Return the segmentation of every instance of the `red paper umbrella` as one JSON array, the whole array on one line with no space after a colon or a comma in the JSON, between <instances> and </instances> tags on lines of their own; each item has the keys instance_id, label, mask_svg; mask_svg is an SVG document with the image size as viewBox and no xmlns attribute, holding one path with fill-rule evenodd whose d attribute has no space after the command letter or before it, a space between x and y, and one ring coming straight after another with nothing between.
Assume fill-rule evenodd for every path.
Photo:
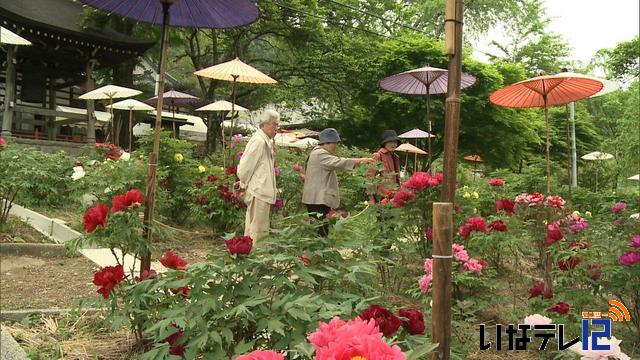
<instances>
[{"instance_id":1,"label":"red paper umbrella","mask_svg":"<svg viewBox=\"0 0 640 360\"><path fill-rule=\"evenodd\" d=\"M489 101L493 104L506 107L517 108L543 107L545 116L546 140L546 159L547 193L551 193L550 172L550 146L548 116L548 106L561 105L583 99L599 92L603 87L603 83L596 79L585 76L573 74L561 73L554 75L544 75L525 80L498 90L493 93L489 96Z\"/></svg>"}]
</instances>

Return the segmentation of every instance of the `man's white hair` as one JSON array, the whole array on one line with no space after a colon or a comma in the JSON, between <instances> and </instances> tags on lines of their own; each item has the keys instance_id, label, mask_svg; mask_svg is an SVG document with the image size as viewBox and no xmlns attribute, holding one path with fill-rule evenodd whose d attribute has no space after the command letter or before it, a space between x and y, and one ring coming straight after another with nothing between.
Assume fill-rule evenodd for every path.
<instances>
[{"instance_id":1,"label":"man's white hair","mask_svg":"<svg viewBox=\"0 0 640 360\"><path fill-rule=\"evenodd\" d=\"M277 111L270 109L268 109L263 112L259 118L259 126L261 126L273 120L275 120L279 121L280 117L280 115Z\"/></svg>"}]
</instances>

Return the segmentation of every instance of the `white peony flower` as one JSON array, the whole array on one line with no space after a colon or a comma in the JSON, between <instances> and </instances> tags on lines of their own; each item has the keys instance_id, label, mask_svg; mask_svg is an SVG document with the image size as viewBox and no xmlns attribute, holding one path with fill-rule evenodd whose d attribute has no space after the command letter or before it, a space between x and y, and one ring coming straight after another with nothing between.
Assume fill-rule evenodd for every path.
<instances>
[{"instance_id":1,"label":"white peony flower","mask_svg":"<svg viewBox=\"0 0 640 360\"><path fill-rule=\"evenodd\" d=\"M552 323L552 319L546 317L539 314L534 314L528 316L524 318L524 324L535 325L547 325Z\"/></svg>"},{"instance_id":2,"label":"white peony flower","mask_svg":"<svg viewBox=\"0 0 640 360\"><path fill-rule=\"evenodd\" d=\"M71 176L72 180L75 181L76 181L86 176L86 172L85 172L83 167L81 166L74 166L73 169L73 173Z\"/></svg>"},{"instance_id":3,"label":"white peony flower","mask_svg":"<svg viewBox=\"0 0 640 360\"><path fill-rule=\"evenodd\" d=\"M129 152L123 152L120 156L120 158L118 159L125 161L129 161L131 156Z\"/></svg>"}]
</instances>

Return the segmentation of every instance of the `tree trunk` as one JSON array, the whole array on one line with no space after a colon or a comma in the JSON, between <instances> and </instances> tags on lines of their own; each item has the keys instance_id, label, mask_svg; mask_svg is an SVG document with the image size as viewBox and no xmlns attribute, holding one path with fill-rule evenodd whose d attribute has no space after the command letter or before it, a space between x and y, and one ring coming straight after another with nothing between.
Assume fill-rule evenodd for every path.
<instances>
[{"instance_id":1,"label":"tree trunk","mask_svg":"<svg viewBox=\"0 0 640 360\"><path fill-rule=\"evenodd\" d=\"M217 140L221 130L221 120L217 113L208 113L207 116L207 123L206 146L206 153L211 154L215 152L217 148Z\"/></svg>"},{"instance_id":2,"label":"tree trunk","mask_svg":"<svg viewBox=\"0 0 640 360\"><path fill-rule=\"evenodd\" d=\"M135 59L130 59L119 64L113 67L113 77L112 75L113 84L126 87L133 88L133 73L135 66ZM128 125L129 113L122 111L114 111L114 130L120 130L115 135L117 144L124 149L129 149L129 129ZM114 30L126 35L133 35L134 23L128 20L115 17L112 17L111 25ZM114 103L120 100L114 99ZM118 126L115 125L118 122Z\"/></svg>"}]
</instances>

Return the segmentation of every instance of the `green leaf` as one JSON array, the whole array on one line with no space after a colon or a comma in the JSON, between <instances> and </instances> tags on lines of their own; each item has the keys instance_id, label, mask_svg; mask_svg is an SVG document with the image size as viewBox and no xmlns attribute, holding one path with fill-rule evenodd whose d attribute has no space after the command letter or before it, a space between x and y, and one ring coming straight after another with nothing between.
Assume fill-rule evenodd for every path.
<instances>
[{"instance_id":1,"label":"green leaf","mask_svg":"<svg viewBox=\"0 0 640 360\"><path fill-rule=\"evenodd\" d=\"M272 319L268 321L268 324L267 331L271 332L275 332L282 335L283 336L285 336L284 328L284 324L280 321L276 319Z\"/></svg>"},{"instance_id":2,"label":"green leaf","mask_svg":"<svg viewBox=\"0 0 640 360\"><path fill-rule=\"evenodd\" d=\"M428 354L429 354L438 347L437 343L435 344L428 342L427 343L407 352L407 360L417 360L426 359Z\"/></svg>"}]
</instances>

